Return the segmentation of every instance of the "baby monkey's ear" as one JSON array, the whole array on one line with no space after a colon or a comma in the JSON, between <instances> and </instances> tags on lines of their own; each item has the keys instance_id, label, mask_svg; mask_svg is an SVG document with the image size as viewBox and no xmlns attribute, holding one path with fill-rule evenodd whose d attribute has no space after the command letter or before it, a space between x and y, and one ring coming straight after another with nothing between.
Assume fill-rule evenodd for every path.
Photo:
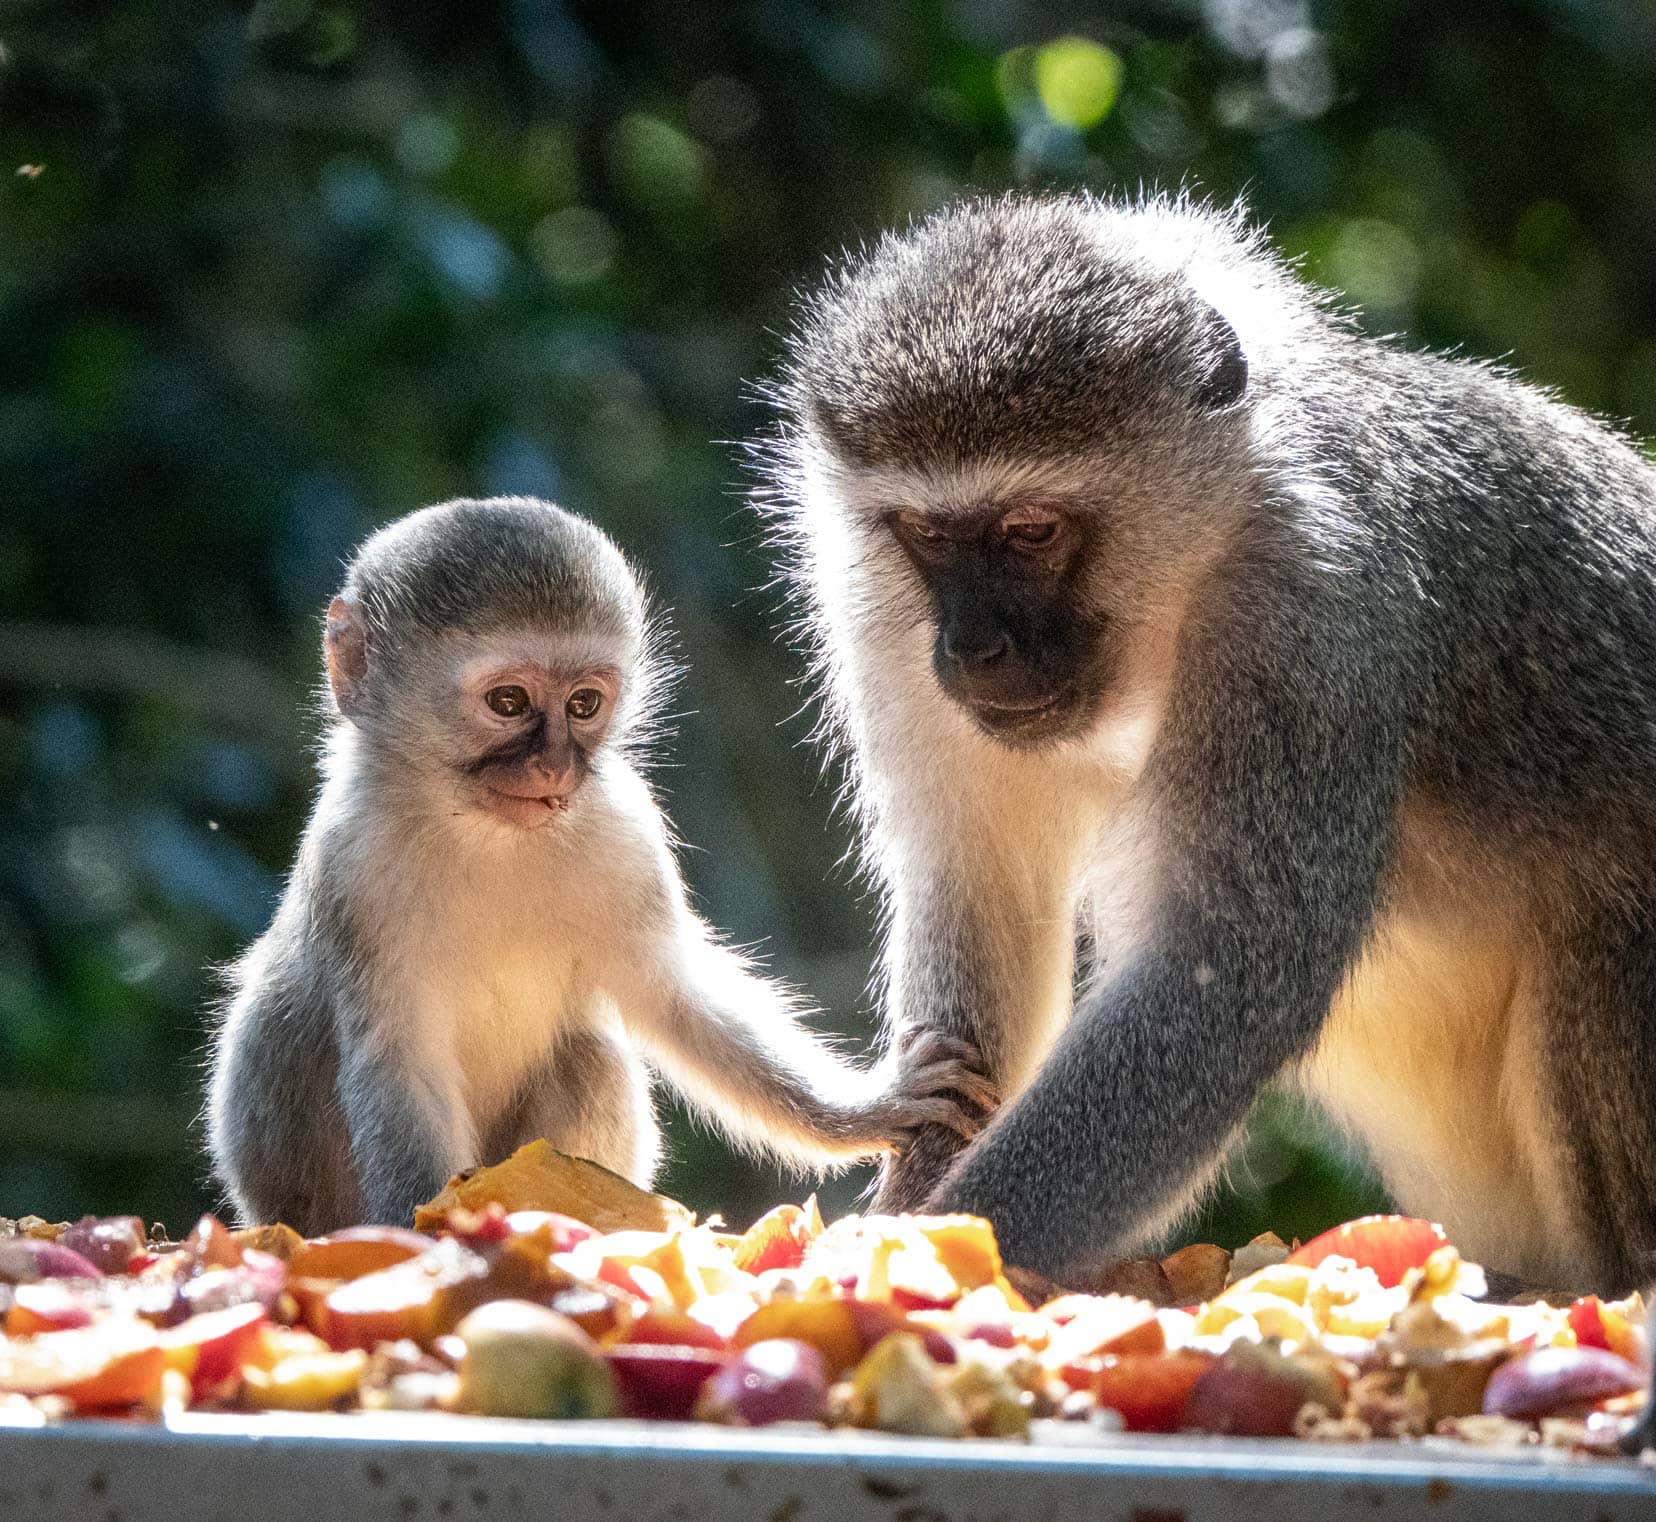
<instances>
[{"instance_id":1,"label":"baby monkey's ear","mask_svg":"<svg viewBox=\"0 0 1656 1522\"><path fill-rule=\"evenodd\" d=\"M1209 308L1203 347L1204 371L1196 387L1196 401L1204 411L1215 412L1226 410L1241 400L1247 388L1249 369L1247 358L1235 329L1216 311Z\"/></svg>"},{"instance_id":2,"label":"baby monkey's ear","mask_svg":"<svg viewBox=\"0 0 1656 1522\"><path fill-rule=\"evenodd\" d=\"M337 707L345 717L352 717L361 710L362 685L367 673L368 659L365 623L360 605L356 600L337 595L329 605L325 619L324 646L329 683Z\"/></svg>"}]
</instances>

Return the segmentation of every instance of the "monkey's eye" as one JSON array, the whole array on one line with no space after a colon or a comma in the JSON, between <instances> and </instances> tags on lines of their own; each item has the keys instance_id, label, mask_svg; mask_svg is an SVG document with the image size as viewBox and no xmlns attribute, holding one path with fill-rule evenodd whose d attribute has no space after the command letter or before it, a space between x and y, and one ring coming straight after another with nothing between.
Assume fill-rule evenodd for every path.
<instances>
[{"instance_id":1,"label":"monkey's eye","mask_svg":"<svg viewBox=\"0 0 1656 1522\"><path fill-rule=\"evenodd\" d=\"M602 707L603 695L596 687L583 687L571 693L565 706L570 717L580 721L588 721L595 717Z\"/></svg>"},{"instance_id":2,"label":"monkey's eye","mask_svg":"<svg viewBox=\"0 0 1656 1522\"><path fill-rule=\"evenodd\" d=\"M485 702L492 711L501 716L509 718L522 716L530 711L531 699L526 689L518 685L503 685L490 689L485 695Z\"/></svg>"},{"instance_id":3,"label":"monkey's eye","mask_svg":"<svg viewBox=\"0 0 1656 1522\"><path fill-rule=\"evenodd\" d=\"M915 540L929 544L941 543L948 537L940 526L923 514L904 511L894 515L895 522L904 534Z\"/></svg>"},{"instance_id":4,"label":"monkey's eye","mask_svg":"<svg viewBox=\"0 0 1656 1522\"><path fill-rule=\"evenodd\" d=\"M1005 520L1001 526L1002 535L1007 541L1021 548L1044 548L1054 541L1059 531L1058 519L1043 518Z\"/></svg>"}]
</instances>

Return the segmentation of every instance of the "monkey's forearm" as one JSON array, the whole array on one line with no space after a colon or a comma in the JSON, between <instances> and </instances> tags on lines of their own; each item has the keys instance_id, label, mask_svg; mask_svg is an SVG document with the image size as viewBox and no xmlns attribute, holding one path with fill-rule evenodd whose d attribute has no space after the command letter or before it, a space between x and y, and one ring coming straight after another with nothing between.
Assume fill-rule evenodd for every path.
<instances>
[{"instance_id":1,"label":"monkey's forearm","mask_svg":"<svg viewBox=\"0 0 1656 1522\"><path fill-rule=\"evenodd\" d=\"M1033 1083L997 1117L927 1202L930 1208L978 1212L993 1218L1009 1262L1053 1275L1124 1254L1175 1219L1209 1177L1262 1087L1313 1046L1338 987L1369 932L1385 842L1355 803L1265 829L1258 786L1232 804L1235 815L1262 832L1204 848L1193 843L1171 880L1202 885L1193 892L1170 888L1155 912L1153 934L1115 978L1089 993Z\"/></svg>"},{"instance_id":2,"label":"monkey's forearm","mask_svg":"<svg viewBox=\"0 0 1656 1522\"><path fill-rule=\"evenodd\" d=\"M1317 1025L1309 999L1292 1018L1256 1021L1243 988L1201 983L1195 959L1159 953L1087 1002L1031 1086L997 1118L925 1202L928 1208L984 1214L993 1219L1008 1262L1058 1276L1089 1261L1119 1257L1167 1223L1205 1182L1261 1087L1309 1041Z\"/></svg>"},{"instance_id":3,"label":"monkey's forearm","mask_svg":"<svg viewBox=\"0 0 1656 1522\"><path fill-rule=\"evenodd\" d=\"M1050 881L1041 903L1030 902L980 864L978 874L937 873L917 892L912 889L897 904L888 956L891 965L889 1018L899 1045L931 1030L960 1039L972 1046L998 1099L1013 1091L1068 1013L1074 954L1071 914L1059 881ZM888 1211L917 1210L968 1140L956 1128L934 1123L917 1128L883 1166L875 1207Z\"/></svg>"},{"instance_id":4,"label":"monkey's forearm","mask_svg":"<svg viewBox=\"0 0 1656 1522\"><path fill-rule=\"evenodd\" d=\"M738 955L707 940L695 929L666 961L676 969L665 990L638 990L619 1001L636 1032L676 1084L733 1138L808 1166L851 1161L886 1149L905 1120L883 1072L864 1071L846 1062L829 1043L800 1023L800 1005L783 987L753 973Z\"/></svg>"},{"instance_id":5,"label":"monkey's forearm","mask_svg":"<svg viewBox=\"0 0 1656 1522\"><path fill-rule=\"evenodd\" d=\"M853 1160L879 1149L885 1139L868 1126L866 1110L874 1079L846 1063L828 1044L798 1023L796 1006L778 987L733 966L711 987L701 982L681 990L670 1018L645 1036L670 1074L722 1128L737 1139L807 1164Z\"/></svg>"},{"instance_id":6,"label":"monkey's forearm","mask_svg":"<svg viewBox=\"0 0 1656 1522\"><path fill-rule=\"evenodd\" d=\"M926 919L934 927L930 935L918 925L894 927L891 1023L899 1043L929 1029L971 1042L979 1051L986 1075L993 1081L1004 1066L1000 1059L1006 1047L1003 1008L989 970L997 963L971 948L983 945L975 921L965 905L951 902L941 890L928 898ZM968 1140L951 1127L934 1123L918 1128L899 1152L889 1155L882 1165L874 1206L882 1212L917 1211Z\"/></svg>"}]
</instances>

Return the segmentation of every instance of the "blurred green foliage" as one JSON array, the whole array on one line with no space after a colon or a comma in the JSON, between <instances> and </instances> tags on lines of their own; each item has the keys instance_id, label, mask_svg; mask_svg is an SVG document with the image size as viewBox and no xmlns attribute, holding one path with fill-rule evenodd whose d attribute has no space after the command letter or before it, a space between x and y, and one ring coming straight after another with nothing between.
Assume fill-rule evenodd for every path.
<instances>
[{"instance_id":1,"label":"blurred green foliage","mask_svg":"<svg viewBox=\"0 0 1656 1522\"><path fill-rule=\"evenodd\" d=\"M1194 183L1225 199L1243 191L1309 273L1346 291L1372 328L1512 361L1586 407L1656 426L1656 11L1618 1L1168 0L1082 5L930 0L831 7L786 0L733 4L263 0L247 5L0 0L0 1213L134 1209L178 1223L213 1200L194 1127L212 973L267 917L309 801L319 613L353 544L384 518L455 493L541 492L594 517L649 571L690 666L664 786L709 916L807 985L860 1041L874 908L842 865L849 841L808 744L797 677L735 447L764 421L745 383L770 368L793 288L815 277L824 255L973 188ZM1377 1201L1374 1189L1296 1110L1272 1105L1195 1230L1227 1243L1267 1226L1303 1234ZM666 1188L739 1220L796 1185L741 1161L676 1118ZM855 1179L830 1185L834 1208L851 1201Z\"/></svg>"}]
</instances>

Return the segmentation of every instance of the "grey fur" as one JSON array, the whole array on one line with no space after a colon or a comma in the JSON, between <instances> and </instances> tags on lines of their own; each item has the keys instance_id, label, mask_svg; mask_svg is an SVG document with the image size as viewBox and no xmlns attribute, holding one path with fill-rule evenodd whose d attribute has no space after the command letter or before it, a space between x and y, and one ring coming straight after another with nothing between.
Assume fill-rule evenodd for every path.
<instances>
[{"instance_id":1,"label":"grey fur","mask_svg":"<svg viewBox=\"0 0 1656 1522\"><path fill-rule=\"evenodd\" d=\"M941 1131L923 1133L886 1182L887 1203L980 1211L995 1220L1010 1261L1057 1275L1128 1251L1176 1218L1212 1174L1263 1086L1298 1079L1326 1036L1331 1007L1443 852L1473 866L1456 884L1508 895L1542 1036L1530 1116L1581 1225L1552 1258L1600 1289L1627 1289L1656 1277L1656 472L1618 433L1497 369L1367 339L1278 260L1239 214L1166 199L1134 204L1059 197L965 202L844 262L805 304L777 395L782 428L766 449L776 519L796 559L828 701L829 732L847 750L871 863L887 894L890 1023L951 1030L976 1043L1011 1099L964 1154ZM1100 626L1068 668L1103 703L1183 577L1196 589L1177 626L1168 702L1141 766L1124 770L1096 829L1127 820L1155 845L1148 923L1099 967L1048 1051L1033 1030L1034 984L1067 990L1075 938L1052 924L1071 909L1107 932L1141 901L1099 910L1110 884L1065 878L1046 859L1067 818L1045 795L1072 787L1079 812L1093 762L1073 733L1018 753L985 741L942 696L923 659L941 607L891 545L885 515L903 504L973 518L998 511L951 483L1030 470L1085 504L1088 573L1068 593ZM1523 1268L1536 1223L1500 1220L1490 1266ZM1463 1093L1469 1117L1497 1104L1496 1094ZM1248 382L1236 402L1238 346Z\"/></svg>"},{"instance_id":2,"label":"grey fur","mask_svg":"<svg viewBox=\"0 0 1656 1522\"><path fill-rule=\"evenodd\" d=\"M1101 262L1090 252L1088 232L1076 219L1032 217L1006 202L992 216L946 215L932 219L914 238L885 238L871 257L848 262L805 310L787 390L843 458L859 465L939 463L977 458L1004 443L1049 458L1088 453L1100 437L1141 412L1149 394L1181 397L1223 368L1234 350L1227 329L1189 286L1169 281L1160 272Z\"/></svg>"},{"instance_id":3,"label":"grey fur","mask_svg":"<svg viewBox=\"0 0 1656 1522\"><path fill-rule=\"evenodd\" d=\"M643 590L617 547L591 523L545 502L524 497L462 500L414 511L368 538L352 562L342 592L361 601L387 652L409 643L420 654L431 637L459 630L486 630L521 625L559 629L588 629L617 638L641 636L646 621Z\"/></svg>"},{"instance_id":4,"label":"grey fur","mask_svg":"<svg viewBox=\"0 0 1656 1522\"><path fill-rule=\"evenodd\" d=\"M649 1072L638 1053L624 1042L602 1033L574 1030L558 1042L551 1061L527 1075L514 1102L482 1144L482 1157L504 1157L531 1140L559 1136L564 1150L578 1156L632 1159L626 1173L653 1173L660 1154L660 1129L654 1124Z\"/></svg>"},{"instance_id":5,"label":"grey fur","mask_svg":"<svg viewBox=\"0 0 1656 1522\"><path fill-rule=\"evenodd\" d=\"M344 956L305 955L304 946L317 932L304 897L289 892L262 944L286 973L270 979L261 996L240 995L258 974L246 959L230 970L231 996L215 1044L208 1134L215 1167L244 1222L284 1221L307 1233L366 1217L363 1191L355 1170L334 1161L351 1157L350 1133L338 1081L338 1041L333 1013L342 993L332 974L349 968Z\"/></svg>"}]
</instances>

